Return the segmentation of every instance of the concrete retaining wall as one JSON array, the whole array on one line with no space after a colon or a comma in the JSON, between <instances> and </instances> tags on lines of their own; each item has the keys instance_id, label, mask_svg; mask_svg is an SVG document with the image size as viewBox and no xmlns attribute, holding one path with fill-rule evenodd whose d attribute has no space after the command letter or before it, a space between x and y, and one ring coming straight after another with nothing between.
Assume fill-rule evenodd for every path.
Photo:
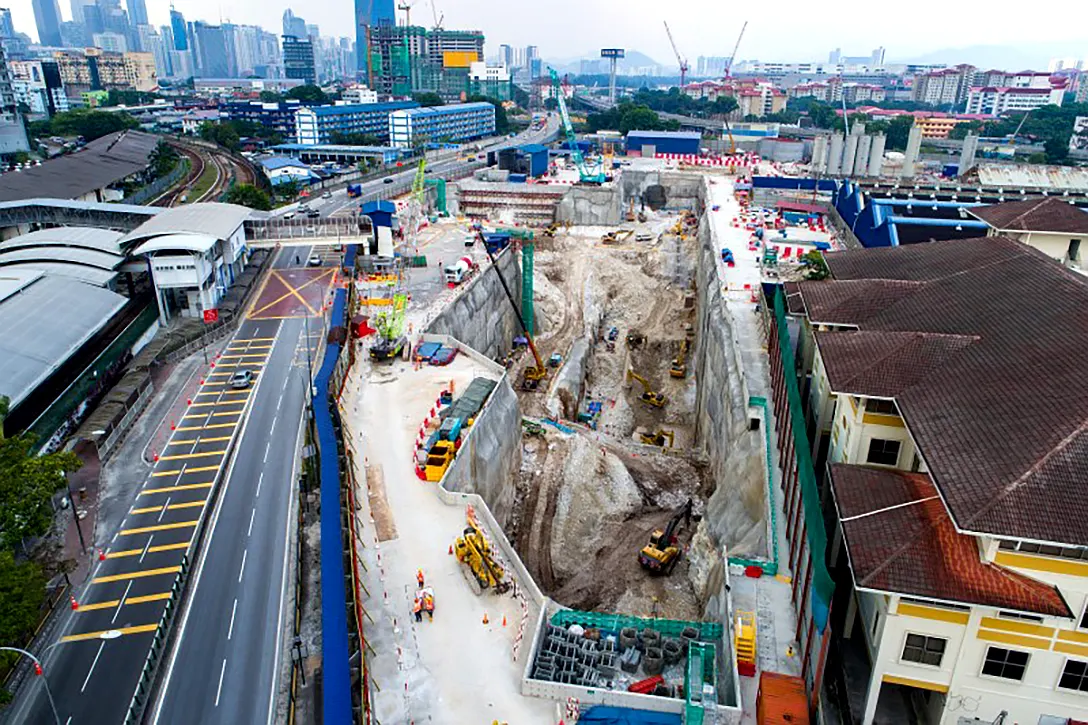
<instances>
[{"instance_id":1,"label":"concrete retaining wall","mask_svg":"<svg viewBox=\"0 0 1088 725\"><path fill-rule=\"evenodd\" d=\"M698 298L694 365L698 382L695 413L696 445L708 458L710 478L717 483L707 505L705 521L714 540L738 556L767 557L767 508L760 434L748 430L748 393L731 315L722 296L716 260L720 246L705 214L700 221L696 279Z\"/></svg>"},{"instance_id":2,"label":"concrete retaining wall","mask_svg":"<svg viewBox=\"0 0 1088 725\"><path fill-rule=\"evenodd\" d=\"M696 173L673 171L639 170L625 169L620 176L618 184L621 190L623 209L634 197L636 209L640 208L640 201L651 186L660 186L664 188L666 196L664 207L670 209L696 209L702 197L703 181L704 175Z\"/></svg>"},{"instance_id":3,"label":"concrete retaining wall","mask_svg":"<svg viewBox=\"0 0 1088 725\"><path fill-rule=\"evenodd\" d=\"M623 209L619 185L598 187L590 186L572 186L556 207L556 221L561 222L569 222L573 224L599 226L617 225L623 220L622 213Z\"/></svg>"},{"instance_id":4,"label":"concrete retaining wall","mask_svg":"<svg viewBox=\"0 0 1088 725\"><path fill-rule=\"evenodd\" d=\"M495 270L488 268L468 282L466 289L425 328L427 333L447 335L489 358L495 358L509 351L513 338L521 333L514 311L507 300ZM502 274L519 305L521 298L521 272L518 252L511 247L500 253L496 260L496 267Z\"/></svg>"}]
</instances>

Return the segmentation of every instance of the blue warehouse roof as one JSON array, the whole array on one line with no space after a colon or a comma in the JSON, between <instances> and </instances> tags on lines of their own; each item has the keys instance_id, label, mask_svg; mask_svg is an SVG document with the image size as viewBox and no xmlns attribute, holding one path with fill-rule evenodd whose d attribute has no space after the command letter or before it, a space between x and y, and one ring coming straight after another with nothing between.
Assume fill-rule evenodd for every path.
<instances>
[{"instance_id":1,"label":"blue warehouse roof","mask_svg":"<svg viewBox=\"0 0 1088 725\"><path fill-rule=\"evenodd\" d=\"M401 153L402 149L390 146L368 146L333 144L318 144L310 145L294 143L284 143L271 147L276 150L300 152L325 153Z\"/></svg>"},{"instance_id":2,"label":"blue warehouse roof","mask_svg":"<svg viewBox=\"0 0 1088 725\"><path fill-rule=\"evenodd\" d=\"M520 147L521 152L532 154L537 153L547 153L548 149L544 146L540 144L527 144Z\"/></svg>"},{"instance_id":3,"label":"blue warehouse roof","mask_svg":"<svg viewBox=\"0 0 1088 725\"><path fill-rule=\"evenodd\" d=\"M285 157L271 157L260 162L265 169L274 170L289 167L295 167L309 169L307 165L296 159Z\"/></svg>"},{"instance_id":4,"label":"blue warehouse roof","mask_svg":"<svg viewBox=\"0 0 1088 725\"><path fill-rule=\"evenodd\" d=\"M492 109L493 105L487 102L471 102L473 103L451 104L447 105L422 108L413 108L408 111L413 116L424 116L445 115L452 112L477 109Z\"/></svg>"},{"instance_id":5,"label":"blue warehouse roof","mask_svg":"<svg viewBox=\"0 0 1088 725\"><path fill-rule=\"evenodd\" d=\"M633 130L628 132L626 138L629 139L633 137L644 139L659 139L692 140L701 141L702 135L698 132L668 131L653 131Z\"/></svg>"},{"instance_id":6,"label":"blue warehouse roof","mask_svg":"<svg viewBox=\"0 0 1088 725\"><path fill-rule=\"evenodd\" d=\"M370 112L387 112L399 110L420 108L416 101L399 101L395 102L360 104L330 105L309 107L317 116L337 115Z\"/></svg>"}]
</instances>

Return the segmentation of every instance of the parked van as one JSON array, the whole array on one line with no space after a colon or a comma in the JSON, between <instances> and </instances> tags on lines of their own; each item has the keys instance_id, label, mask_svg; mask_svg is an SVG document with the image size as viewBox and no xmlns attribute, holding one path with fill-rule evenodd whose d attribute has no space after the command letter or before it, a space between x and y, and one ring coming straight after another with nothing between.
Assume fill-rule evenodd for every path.
<instances>
[{"instance_id":1,"label":"parked van","mask_svg":"<svg viewBox=\"0 0 1088 725\"><path fill-rule=\"evenodd\" d=\"M637 242L647 242L652 241L653 237L651 233L645 231L641 231L637 233L635 238Z\"/></svg>"}]
</instances>

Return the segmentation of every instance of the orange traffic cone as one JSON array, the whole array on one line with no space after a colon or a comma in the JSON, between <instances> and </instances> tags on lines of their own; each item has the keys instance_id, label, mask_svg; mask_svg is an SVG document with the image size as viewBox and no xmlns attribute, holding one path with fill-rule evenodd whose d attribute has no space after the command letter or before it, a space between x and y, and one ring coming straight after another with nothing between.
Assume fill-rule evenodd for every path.
<instances>
[{"instance_id":1,"label":"orange traffic cone","mask_svg":"<svg viewBox=\"0 0 1088 725\"><path fill-rule=\"evenodd\" d=\"M502 622L502 626L505 627L507 626L507 620L505 615L503 615Z\"/></svg>"},{"instance_id":2,"label":"orange traffic cone","mask_svg":"<svg viewBox=\"0 0 1088 725\"><path fill-rule=\"evenodd\" d=\"M453 555L454 553L453 546L452 544L449 546L448 555Z\"/></svg>"},{"instance_id":3,"label":"orange traffic cone","mask_svg":"<svg viewBox=\"0 0 1088 725\"><path fill-rule=\"evenodd\" d=\"M489 620L486 611L483 616L482 623L485 625L489 624ZM74 598L73 601L74 603Z\"/></svg>"},{"instance_id":4,"label":"orange traffic cone","mask_svg":"<svg viewBox=\"0 0 1088 725\"><path fill-rule=\"evenodd\" d=\"M79 605L77 601L74 596L70 596L71 609L74 611L79 609ZM486 622L486 614L485 616L485 624Z\"/></svg>"},{"instance_id":5,"label":"orange traffic cone","mask_svg":"<svg viewBox=\"0 0 1088 725\"><path fill-rule=\"evenodd\" d=\"M105 553L103 549L98 549L98 555L99 561L103 561L107 558Z\"/></svg>"}]
</instances>

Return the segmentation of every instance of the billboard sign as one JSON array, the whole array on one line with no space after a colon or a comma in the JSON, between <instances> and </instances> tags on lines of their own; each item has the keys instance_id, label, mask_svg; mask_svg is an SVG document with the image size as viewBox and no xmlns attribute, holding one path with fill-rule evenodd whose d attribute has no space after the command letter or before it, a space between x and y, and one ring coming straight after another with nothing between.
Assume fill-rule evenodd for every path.
<instances>
[{"instance_id":1,"label":"billboard sign","mask_svg":"<svg viewBox=\"0 0 1088 725\"><path fill-rule=\"evenodd\" d=\"M625 50L621 48L606 48L600 50L600 57L605 58L625 58Z\"/></svg>"}]
</instances>

